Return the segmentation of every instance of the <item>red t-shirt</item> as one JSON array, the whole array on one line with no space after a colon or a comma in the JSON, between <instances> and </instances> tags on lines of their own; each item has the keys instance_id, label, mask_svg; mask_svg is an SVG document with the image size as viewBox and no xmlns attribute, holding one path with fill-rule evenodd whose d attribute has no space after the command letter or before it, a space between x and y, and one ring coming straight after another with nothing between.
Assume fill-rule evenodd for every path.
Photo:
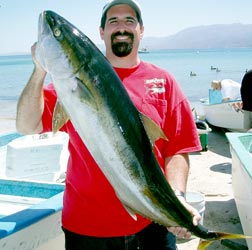
<instances>
[{"instance_id":1,"label":"red t-shirt","mask_svg":"<svg viewBox=\"0 0 252 250\"><path fill-rule=\"evenodd\" d=\"M71 121L69 121L61 129L69 134L69 147L70 155L68 164L65 193L64 194L64 204L62 214L62 223L65 228L71 231L79 234L99 237L122 236L136 233L148 225L151 222L139 215L136 221L130 216L118 199L112 187L103 174L82 141L72 125ZM115 69L123 83L137 109L157 123L163 130L170 141L158 140L155 144L155 153L162 169L164 166L164 161L165 157L181 153L186 153L201 150L198 134L189 104L176 81L169 73L151 64L142 61L138 66L131 69L114 68ZM57 96L53 87L50 83L44 90L45 104L43 116L43 127L44 131L51 131L53 111Z\"/></svg>"}]
</instances>

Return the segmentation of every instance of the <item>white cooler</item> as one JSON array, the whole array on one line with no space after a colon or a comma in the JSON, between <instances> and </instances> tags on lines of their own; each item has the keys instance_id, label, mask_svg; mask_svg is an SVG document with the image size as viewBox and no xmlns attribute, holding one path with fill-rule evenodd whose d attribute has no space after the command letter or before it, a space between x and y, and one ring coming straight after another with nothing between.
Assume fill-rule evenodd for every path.
<instances>
[{"instance_id":1,"label":"white cooler","mask_svg":"<svg viewBox=\"0 0 252 250\"><path fill-rule=\"evenodd\" d=\"M61 159L61 153L63 149L63 142L62 137L58 136L54 136L50 133L39 135L34 135L22 137L14 140L7 145L6 162L6 169L5 174L7 178L23 178L25 179L31 176L39 176L43 178L42 176L47 176L46 180L52 178L56 172L60 171L61 167L60 161Z\"/></svg>"}]
</instances>

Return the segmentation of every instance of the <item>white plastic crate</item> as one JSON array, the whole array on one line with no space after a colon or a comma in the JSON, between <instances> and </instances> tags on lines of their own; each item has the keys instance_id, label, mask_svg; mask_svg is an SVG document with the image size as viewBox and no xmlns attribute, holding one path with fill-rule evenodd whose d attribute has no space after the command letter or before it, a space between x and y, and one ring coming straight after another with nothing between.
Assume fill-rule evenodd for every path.
<instances>
[{"instance_id":1,"label":"white plastic crate","mask_svg":"<svg viewBox=\"0 0 252 250\"><path fill-rule=\"evenodd\" d=\"M63 141L61 136L54 136L50 133L40 135L32 136L27 136L16 139L11 142L7 145L6 162L6 168L5 173L6 177L19 178L38 175L50 173L59 171L61 167L60 162L61 158L61 154L63 147Z\"/></svg>"}]
</instances>

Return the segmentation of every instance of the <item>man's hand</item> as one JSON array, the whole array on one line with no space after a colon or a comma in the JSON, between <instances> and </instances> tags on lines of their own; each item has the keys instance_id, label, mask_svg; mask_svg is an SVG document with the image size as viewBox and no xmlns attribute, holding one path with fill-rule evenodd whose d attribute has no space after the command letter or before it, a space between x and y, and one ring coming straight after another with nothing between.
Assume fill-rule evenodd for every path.
<instances>
[{"instance_id":1,"label":"man's hand","mask_svg":"<svg viewBox=\"0 0 252 250\"><path fill-rule=\"evenodd\" d=\"M185 207L193 216L193 223L196 227L197 226L201 218L201 217L198 211L189 204L186 201L183 197L178 197L178 198L180 201ZM173 233L176 237L186 239L190 239L192 235L190 231L188 231L188 229L181 227L171 227L167 228L169 232Z\"/></svg>"},{"instance_id":2,"label":"man's hand","mask_svg":"<svg viewBox=\"0 0 252 250\"><path fill-rule=\"evenodd\" d=\"M40 63L36 57L36 54L37 42L36 42L32 45L31 50L32 58L35 66L35 70L38 72L40 72L40 74L45 76L46 75L46 71L45 70Z\"/></svg>"}]
</instances>

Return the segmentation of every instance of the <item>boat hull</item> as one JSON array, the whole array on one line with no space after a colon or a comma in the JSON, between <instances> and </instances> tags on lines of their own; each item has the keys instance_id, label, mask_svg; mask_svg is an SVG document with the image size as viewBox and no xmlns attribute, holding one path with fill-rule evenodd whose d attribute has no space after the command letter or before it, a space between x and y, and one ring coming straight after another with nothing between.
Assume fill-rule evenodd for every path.
<instances>
[{"instance_id":1,"label":"boat hull","mask_svg":"<svg viewBox=\"0 0 252 250\"><path fill-rule=\"evenodd\" d=\"M214 104L209 104L208 101L202 101L203 108L205 116L206 121L210 124L214 126L224 128L230 131L235 131L244 132L250 129L251 125L250 126L250 121L248 113L243 111L241 108L237 108L241 105L241 101L233 101Z\"/></svg>"},{"instance_id":2,"label":"boat hull","mask_svg":"<svg viewBox=\"0 0 252 250\"><path fill-rule=\"evenodd\" d=\"M54 179L55 166L49 167L47 172L44 166L41 161L43 157L49 160L42 152L46 152L51 157L57 153L57 161L51 161L52 164L60 162L61 158L58 152L63 146L63 143L54 143L49 139L37 139L38 135L30 136L25 137L15 131L10 133L0 134L0 249L7 250L19 249L22 250L30 250L34 249L39 250L55 249L59 250L64 249L64 235L61 229L61 220L63 192L65 187L64 183L56 182ZM62 154L65 163L68 156L68 152L61 150ZM8 172L7 166L13 172ZM60 167L58 173L63 172ZM56 153L52 149L57 149ZM29 172L33 174L25 174Z\"/></svg>"},{"instance_id":3,"label":"boat hull","mask_svg":"<svg viewBox=\"0 0 252 250\"><path fill-rule=\"evenodd\" d=\"M241 222L244 233L250 235L252 231L252 195L252 154L248 152L252 150L252 134L248 133L225 133L230 143L230 150L232 157L232 183L234 196L238 212ZM249 250L252 250L252 239L248 239L247 243Z\"/></svg>"},{"instance_id":4,"label":"boat hull","mask_svg":"<svg viewBox=\"0 0 252 250\"><path fill-rule=\"evenodd\" d=\"M0 212L1 216L0 221L0 249L7 250L19 249L26 250L38 249L42 250L47 249L64 249L64 242L63 233L61 229L61 216L64 185L60 184L29 182L14 180L0 180ZM34 202L35 198L39 201L33 205L28 201ZM19 211L12 213L14 208ZM53 247L56 243L57 247Z\"/></svg>"},{"instance_id":5,"label":"boat hull","mask_svg":"<svg viewBox=\"0 0 252 250\"><path fill-rule=\"evenodd\" d=\"M7 237L0 240L0 249L5 250L11 250L15 249L30 250L36 249L37 250L45 250L52 249L63 250L65 249L64 244L64 235L61 229L61 211L54 214L25 228L20 231L10 235Z\"/></svg>"}]
</instances>

